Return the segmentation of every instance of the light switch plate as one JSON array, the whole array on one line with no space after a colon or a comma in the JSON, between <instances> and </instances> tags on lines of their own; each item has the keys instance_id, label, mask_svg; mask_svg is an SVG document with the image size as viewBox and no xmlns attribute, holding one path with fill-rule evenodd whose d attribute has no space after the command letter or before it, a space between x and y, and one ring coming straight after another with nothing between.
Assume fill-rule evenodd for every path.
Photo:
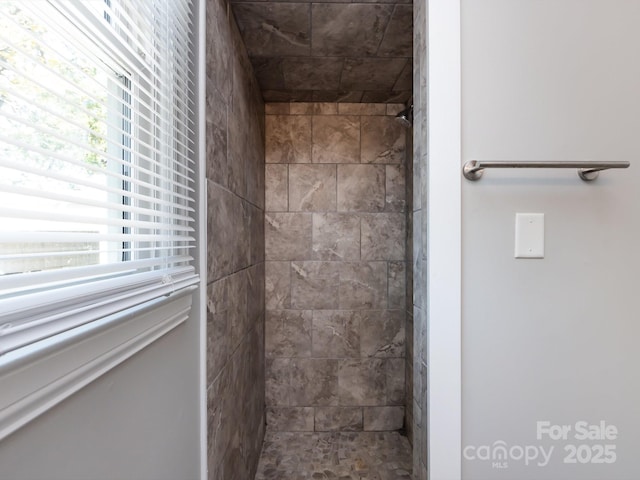
<instances>
[{"instance_id":1,"label":"light switch plate","mask_svg":"<svg viewBox=\"0 0 640 480\"><path fill-rule=\"evenodd\" d=\"M544 258L544 214L540 213L516 213L515 226L515 258Z\"/></svg>"}]
</instances>

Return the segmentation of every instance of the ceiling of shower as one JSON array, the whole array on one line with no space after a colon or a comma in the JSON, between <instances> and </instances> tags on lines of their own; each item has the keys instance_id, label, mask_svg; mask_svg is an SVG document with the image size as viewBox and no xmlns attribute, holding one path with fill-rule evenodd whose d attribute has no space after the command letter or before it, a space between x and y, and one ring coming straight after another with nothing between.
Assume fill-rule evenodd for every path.
<instances>
[{"instance_id":1,"label":"ceiling of shower","mask_svg":"<svg viewBox=\"0 0 640 480\"><path fill-rule=\"evenodd\" d=\"M360 0L360 4L347 0L331 0L320 2L303 0L286 2L231 0L234 14L259 82L265 101L274 102L296 101L402 103L410 99L412 87L412 27L413 21L412 0Z\"/></svg>"}]
</instances>

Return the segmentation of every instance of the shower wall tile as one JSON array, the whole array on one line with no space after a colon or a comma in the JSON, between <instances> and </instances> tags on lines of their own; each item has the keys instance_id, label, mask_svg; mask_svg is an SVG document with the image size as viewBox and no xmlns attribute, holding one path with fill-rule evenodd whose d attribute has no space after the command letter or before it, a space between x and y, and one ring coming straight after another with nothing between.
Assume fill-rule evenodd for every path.
<instances>
[{"instance_id":1,"label":"shower wall tile","mask_svg":"<svg viewBox=\"0 0 640 480\"><path fill-rule=\"evenodd\" d=\"M293 260L309 258L311 253L312 235L312 214L308 213L274 213L265 214L265 252L268 259L273 260Z\"/></svg>"},{"instance_id":2,"label":"shower wall tile","mask_svg":"<svg viewBox=\"0 0 640 480\"><path fill-rule=\"evenodd\" d=\"M309 103L299 102L299 103L290 103L290 111L291 115L298 115L303 114L312 115L334 115L338 114L338 108L339 104L326 102L322 103L315 103L311 102Z\"/></svg>"},{"instance_id":3,"label":"shower wall tile","mask_svg":"<svg viewBox=\"0 0 640 480\"><path fill-rule=\"evenodd\" d=\"M361 101L365 102L380 103L391 103L395 104L400 103L408 103L411 99L411 90L407 91L367 91L363 93Z\"/></svg>"},{"instance_id":4,"label":"shower wall tile","mask_svg":"<svg viewBox=\"0 0 640 480\"><path fill-rule=\"evenodd\" d=\"M207 459L209 479L252 478L255 474L265 427L265 367L264 352L265 278L264 251L265 167L265 111L256 79L233 18L228 16L226 1L210 0L207 4L206 33L206 122L207 254L207 336L206 343L207 421Z\"/></svg>"},{"instance_id":5,"label":"shower wall tile","mask_svg":"<svg viewBox=\"0 0 640 480\"><path fill-rule=\"evenodd\" d=\"M359 91L346 91L342 89L336 91L316 91L312 92L312 97L311 97L314 102L357 102L361 101L363 96L363 92Z\"/></svg>"},{"instance_id":6,"label":"shower wall tile","mask_svg":"<svg viewBox=\"0 0 640 480\"><path fill-rule=\"evenodd\" d=\"M359 407L315 407L315 431L363 431L363 409Z\"/></svg>"},{"instance_id":7,"label":"shower wall tile","mask_svg":"<svg viewBox=\"0 0 640 480\"><path fill-rule=\"evenodd\" d=\"M394 212L405 212L406 206L406 171L404 165L385 165L385 192L386 196L385 201L385 211Z\"/></svg>"},{"instance_id":8,"label":"shower wall tile","mask_svg":"<svg viewBox=\"0 0 640 480\"><path fill-rule=\"evenodd\" d=\"M302 261L300 262L292 262L291 267L291 302L292 308L311 309L336 309L339 289L340 265L333 262L324 262Z\"/></svg>"},{"instance_id":9,"label":"shower wall tile","mask_svg":"<svg viewBox=\"0 0 640 480\"><path fill-rule=\"evenodd\" d=\"M290 103L265 103L265 115L290 115Z\"/></svg>"},{"instance_id":10,"label":"shower wall tile","mask_svg":"<svg viewBox=\"0 0 640 480\"><path fill-rule=\"evenodd\" d=\"M266 134L266 149L265 154L266 163L311 163L311 116L275 115L267 115L265 120Z\"/></svg>"},{"instance_id":11,"label":"shower wall tile","mask_svg":"<svg viewBox=\"0 0 640 480\"><path fill-rule=\"evenodd\" d=\"M382 103L337 103L338 109L338 113L342 115L386 115L386 105Z\"/></svg>"},{"instance_id":12,"label":"shower wall tile","mask_svg":"<svg viewBox=\"0 0 640 480\"><path fill-rule=\"evenodd\" d=\"M360 240L361 236L360 225L360 217L354 214L338 213L313 213L312 247L314 259L321 260L352 261L360 260Z\"/></svg>"},{"instance_id":13,"label":"shower wall tile","mask_svg":"<svg viewBox=\"0 0 640 480\"><path fill-rule=\"evenodd\" d=\"M319 115L313 117L313 123L312 134L313 138L312 151L312 159L313 163L358 163L360 155L360 117L356 116L347 116Z\"/></svg>"},{"instance_id":14,"label":"shower wall tile","mask_svg":"<svg viewBox=\"0 0 640 480\"><path fill-rule=\"evenodd\" d=\"M372 4L368 5L362 4L341 5L322 3L315 3L312 8L312 40L314 55L335 56L341 57L363 55L375 55L393 11L393 5Z\"/></svg>"},{"instance_id":15,"label":"shower wall tile","mask_svg":"<svg viewBox=\"0 0 640 480\"><path fill-rule=\"evenodd\" d=\"M337 303L339 288L340 269L338 264L331 262L291 262L291 304L292 308L314 309L336 309Z\"/></svg>"},{"instance_id":16,"label":"shower wall tile","mask_svg":"<svg viewBox=\"0 0 640 480\"><path fill-rule=\"evenodd\" d=\"M232 83L232 70L231 65L234 55L229 55L234 49L234 42L233 37L235 32L225 13L221 1L217 0L211 7L207 13L206 24L206 37L207 42L206 49L206 70L207 80L206 93L208 97L212 92L212 88L216 88L225 99L231 97Z\"/></svg>"},{"instance_id":17,"label":"shower wall tile","mask_svg":"<svg viewBox=\"0 0 640 480\"><path fill-rule=\"evenodd\" d=\"M407 214L405 167L393 154L384 154L383 147L394 150L398 138L382 131L365 132L365 128L394 127L393 117L402 105L326 103L301 102L267 107L267 151L272 153L266 168L265 263L266 347L266 396L269 428L277 430L360 431L366 427L362 408L377 407L368 410L366 424L370 430L399 429L403 425L406 366L405 323L407 292L406 274ZM376 143L367 139L368 161L361 154L360 145L364 139L376 135L383 138ZM311 134L297 135L302 125L310 125Z\"/></svg>"},{"instance_id":18,"label":"shower wall tile","mask_svg":"<svg viewBox=\"0 0 640 480\"><path fill-rule=\"evenodd\" d=\"M232 13L239 25L257 78L266 102L406 102L411 95L412 84L397 71L411 59L412 47L412 0L331 0L323 2L300 1L230 0Z\"/></svg>"},{"instance_id":19,"label":"shower wall tile","mask_svg":"<svg viewBox=\"0 0 640 480\"><path fill-rule=\"evenodd\" d=\"M282 58L282 65L284 80L284 88L292 90L335 90L339 89L344 60L339 57L297 57L293 58Z\"/></svg>"},{"instance_id":20,"label":"shower wall tile","mask_svg":"<svg viewBox=\"0 0 640 480\"><path fill-rule=\"evenodd\" d=\"M366 431L383 431L398 430L403 427L405 412L405 408L402 406L386 406L384 407L364 407L363 411L364 429Z\"/></svg>"},{"instance_id":21,"label":"shower wall tile","mask_svg":"<svg viewBox=\"0 0 640 480\"><path fill-rule=\"evenodd\" d=\"M290 406L291 368L292 359L288 358L266 358L265 363L265 375L266 379L265 396L265 401L267 406Z\"/></svg>"},{"instance_id":22,"label":"shower wall tile","mask_svg":"<svg viewBox=\"0 0 640 480\"><path fill-rule=\"evenodd\" d=\"M361 218L361 247L363 260L386 260L403 261L405 258L405 216L401 213L379 213L375 214L363 214Z\"/></svg>"},{"instance_id":23,"label":"shower wall tile","mask_svg":"<svg viewBox=\"0 0 640 480\"><path fill-rule=\"evenodd\" d=\"M339 303L340 309L367 310L384 309L387 305L387 266L386 262L354 262L352 263L342 263L340 271L340 298Z\"/></svg>"},{"instance_id":24,"label":"shower wall tile","mask_svg":"<svg viewBox=\"0 0 640 480\"><path fill-rule=\"evenodd\" d=\"M309 15L310 15L310 4L300 3L284 3L277 8L267 3L240 3L235 5L233 11L241 28L243 39L249 53L253 57L262 57L271 55L286 56L302 56L311 54Z\"/></svg>"},{"instance_id":25,"label":"shower wall tile","mask_svg":"<svg viewBox=\"0 0 640 480\"><path fill-rule=\"evenodd\" d=\"M336 211L336 165L289 165L289 183L290 187L289 196L289 211L307 211L311 212L330 211Z\"/></svg>"},{"instance_id":26,"label":"shower wall tile","mask_svg":"<svg viewBox=\"0 0 640 480\"><path fill-rule=\"evenodd\" d=\"M271 89L280 90L284 89L283 57L257 57L252 60L255 75L262 90Z\"/></svg>"},{"instance_id":27,"label":"shower wall tile","mask_svg":"<svg viewBox=\"0 0 640 480\"><path fill-rule=\"evenodd\" d=\"M224 97L214 85L209 82L208 86L206 124L206 155L207 167L206 165L207 178L220 185L228 188L228 173L229 169L227 151L227 107L224 101Z\"/></svg>"},{"instance_id":28,"label":"shower wall tile","mask_svg":"<svg viewBox=\"0 0 640 480\"><path fill-rule=\"evenodd\" d=\"M265 257L265 238L264 234L265 228L265 219L264 210L247 201L244 204L249 213L245 215L245 231L249 234L248 245L249 265L263 264ZM264 193L264 186L262 190Z\"/></svg>"},{"instance_id":29,"label":"shower wall tile","mask_svg":"<svg viewBox=\"0 0 640 480\"><path fill-rule=\"evenodd\" d=\"M401 100L396 100L389 98L389 94L406 63L407 59L401 58L358 57L360 58L346 58L341 79L341 88L349 90L361 90L366 91L363 97L363 102L381 103L381 99L366 96L378 90L387 96L388 103L396 103ZM403 98L407 93L402 94Z\"/></svg>"},{"instance_id":30,"label":"shower wall tile","mask_svg":"<svg viewBox=\"0 0 640 480\"><path fill-rule=\"evenodd\" d=\"M393 309L399 309L406 310L406 304L407 300L406 295L406 274L406 262L402 261L397 262L388 262L388 308Z\"/></svg>"},{"instance_id":31,"label":"shower wall tile","mask_svg":"<svg viewBox=\"0 0 640 480\"><path fill-rule=\"evenodd\" d=\"M402 358L391 358L386 360L385 370L386 378L386 405L404 405L405 399L405 360Z\"/></svg>"},{"instance_id":32,"label":"shower wall tile","mask_svg":"<svg viewBox=\"0 0 640 480\"><path fill-rule=\"evenodd\" d=\"M311 355L312 325L313 312L308 310L271 310L266 312L265 323L265 354L267 358L272 357L307 357Z\"/></svg>"},{"instance_id":33,"label":"shower wall tile","mask_svg":"<svg viewBox=\"0 0 640 480\"><path fill-rule=\"evenodd\" d=\"M407 59L407 62L405 66L393 87L394 91L402 92L411 91L413 86L413 64L412 59ZM395 112L397 113L403 109L404 109L404 104L408 103L408 98L403 101L403 108Z\"/></svg>"},{"instance_id":34,"label":"shower wall tile","mask_svg":"<svg viewBox=\"0 0 640 480\"><path fill-rule=\"evenodd\" d=\"M267 261L265 264L265 304L267 311L272 310L279 310L291 307L291 293L290 266L289 262L281 262Z\"/></svg>"},{"instance_id":35,"label":"shower wall tile","mask_svg":"<svg viewBox=\"0 0 640 480\"><path fill-rule=\"evenodd\" d=\"M396 116L398 113L405 109L405 105L402 103L388 103L390 104L386 104L386 115ZM409 72L413 69L409 68ZM408 147L407 150L409 150Z\"/></svg>"},{"instance_id":36,"label":"shower wall tile","mask_svg":"<svg viewBox=\"0 0 640 480\"><path fill-rule=\"evenodd\" d=\"M355 359L341 361L338 376L338 390L340 405L358 405L362 406L379 405L386 405L387 394L385 361L381 359Z\"/></svg>"},{"instance_id":37,"label":"shower wall tile","mask_svg":"<svg viewBox=\"0 0 640 480\"><path fill-rule=\"evenodd\" d=\"M338 369L339 361L335 359L319 359L315 358L307 359L291 359L291 376L290 399L292 405L308 406L309 405L319 406L338 405Z\"/></svg>"},{"instance_id":38,"label":"shower wall tile","mask_svg":"<svg viewBox=\"0 0 640 480\"><path fill-rule=\"evenodd\" d=\"M385 165L369 165L351 164L349 165L338 165L337 170L337 207L338 211L365 212L380 212L384 210L385 206Z\"/></svg>"},{"instance_id":39,"label":"shower wall tile","mask_svg":"<svg viewBox=\"0 0 640 480\"><path fill-rule=\"evenodd\" d=\"M265 199L266 211L273 212L284 212L288 211L288 172L289 166L285 164L267 164L265 167Z\"/></svg>"},{"instance_id":40,"label":"shower wall tile","mask_svg":"<svg viewBox=\"0 0 640 480\"><path fill-rule=\"evenodd\" d=\"M363 316L360 324L361 334L360 343L362 357L389 357L402 358L404 354L405 344L405 315L403 310L389 310L385 311L367 312L367 315Z\"/></svg>"},{"instance_id":41,"label":"shower wall tile","mask_svg":"<svg viewBox=\"0 0 640 480\"><path fill-rule=\"evenodd\" d=\"M389 23L387 26L384 37L378 49L378 55L382 56L401 57L411 57L413 44L411 36L406 34L407 25L411 25L413 20L413 9L412 5L397 5L394 10Z\"/></svg>"},{"instance_id":42,"label":"shower wall tile","mask_svg":"<svg viewBox=\"0 0 640 480\"><path fill-rule=\"evenodd\" d=\"M210 284L207 286L207 385L211 385L227 361L231 351L230 320L227 306L228 300L228 291L226 278Z\"/></svg>"},{"instance_id":43,"label":"shower wall tile","mask_svg":"<svg viewBox=\"0 0 640 480\"><path fill-rule=\"evenodd\" d=\"M265 292L264 288L265 268L264 260L253 265L246 270L247 292L247 297L246 301L247 309L247 327L249 331L257 326L264 327L265 307Z\"/></svg>"},{"instance_id":44,"label":"shower wall tile","mask_svg":"<svg viewBox=\"0 0 640 480\"><path fill-rule=\"evenodd\" d=\"M314 431L314 408L310 407L267 407L266 412L266 419L268 428L272 430L293 432L296 431Z\"/></svg>"},{"instance_id":45,"label":"shower wall tile","mask_svg":"<svg viewBox=\"0 0 640 480\"><path fill-rule=\"evenodd\" d=\"M405 157L406 141L405 134L406 130L391 116L370 116L362 119L362 132L361 163L403 164Z\"/></svg>"},{"instance_id":46,"label":"shower wall tile","mask_svg":"<svg viewBox=\"0 0 640 480\"><path fill-rule=\"evenodd\" d=\"M207 187L208 203L209 207L207 212L208 220L207 224L208 260L207 264L208 270L208 281L219 279L247 266L248 262L248 251L247 244L250 240L245 228L244 208L242 199L220 186L208 180ZM224 224L224 228L219 227Z\"/></svg>"},{"instance_id":47,"label":"shower wall tile","mask_svg":"<svg viewBox=\"0 0 640 480\"><path fill-rule=\"evenodd\" d=\"M315 358L327 357L332 358L347 358L351 357L360 358L360 316L357 312L322 310L318 310L313 313L313 329L312 356Z\"/></svg>"},{"instance_id":48,"label":"shower wall tile","mask_svg":"<svg viewBox=\"0 0 640 480\"><path fill-rule=\"evenodd\" d=\"M427 12L424 2L414 2L414 39L413 43L414 55L413 71L414 95L414 123L413 134L410 138L412 145L412 156L407 163L407 168L412 168L412 182L407 182L407 199L411 203L413 233L407 255L413 276L408 275L407 291L412 294L413 300L408 307L412 309L412 334L407 345L410 349L407 361L407 370L411 370L412 374L407 373L407 390L411 389L411 396L406 398L407 406L412 411L407 417L409 437L413 445L413 472L416 479L427 478L426 405L427 368L426 361L427 330L426 299L424 289L426 280L427 226L427 214L426 209L427 193L426 189L427 181L427 76L426 54L427 50Z\"/></svg>"}]
</instances>

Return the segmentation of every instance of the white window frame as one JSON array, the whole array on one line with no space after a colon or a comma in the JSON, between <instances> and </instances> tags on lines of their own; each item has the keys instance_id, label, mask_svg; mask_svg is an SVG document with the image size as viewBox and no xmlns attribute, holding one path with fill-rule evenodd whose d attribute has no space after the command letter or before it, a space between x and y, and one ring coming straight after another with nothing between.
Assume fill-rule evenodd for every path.
<instances>
[{"instance_id":1,"label":"white window frame","mask_svg":"<svg viewBox=\"0 0 640 480\"><path fill-rule=\"evenodd\" d=\"M90 383L130 358L138 352L189 320L198 322L199 391L200 443L200 466L201 478L206 478L207 433L206 428L206 309L204 297L206 290L206 211L205 156L205 111L204 98L206 77L204 44L206 31L205 0L194 0L194 11L198 14L195 38L197 79L194 103L197 110L195 150L197 159L195 171L196 223L196 247L194 255L196 271L201 273L199 282L191 287L175 293L100 319L0 356L0 441L26 424L44 413Z\"/></svg>"}]
</instances>

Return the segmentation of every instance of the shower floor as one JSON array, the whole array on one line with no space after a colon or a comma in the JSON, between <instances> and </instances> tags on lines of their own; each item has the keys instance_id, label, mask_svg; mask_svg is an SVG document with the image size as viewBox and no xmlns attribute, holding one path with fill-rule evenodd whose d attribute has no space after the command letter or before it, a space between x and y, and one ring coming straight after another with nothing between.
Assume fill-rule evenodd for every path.
<instances>
[{"instance_id":1,"label":"shower floor","mask_svg":"<svg viewBox=\"0 0 640 480\"><path fill-rule=\"evenodd\" d=\"M411 480L412 452L408 440L397 432L318 433L314 432L275 432L267 431L255 480L304 480L308 479L373 480Z\"/></svg>"}]
</instances>

